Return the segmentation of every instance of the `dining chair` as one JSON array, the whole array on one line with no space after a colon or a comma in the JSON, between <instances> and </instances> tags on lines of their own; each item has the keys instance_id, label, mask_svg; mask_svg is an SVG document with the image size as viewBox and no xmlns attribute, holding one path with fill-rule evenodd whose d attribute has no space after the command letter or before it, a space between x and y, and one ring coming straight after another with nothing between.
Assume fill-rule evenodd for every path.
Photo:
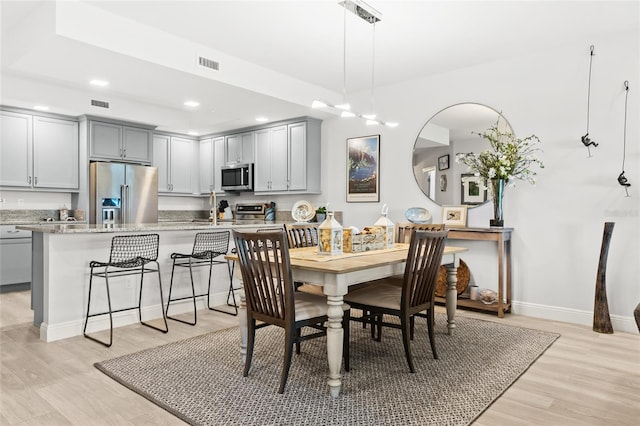
<instances>
[{"instance_id":1,"label":"dining chair","mask_svg":"<svg viewBox=\"0 0 640 426\"><path fill-rule=\"evenodd\" d=\"M409 243L411 236L411 232L415 230L430 231L438 231L444 229L444 224L427 224L405 223L396 223L396 243Z\"/></svg>"},{"instance_id":2,"label":"dining chair","mask_svg":"<svg viewBox=\"0 0 640 426\"><path fill-rule=\"evenodd\" d=\"M318 245L318 224L285 224L285 228L287 233L289 248L296 248L313 247ZM295 282L295 286L296 290L313 294L323 295L323 291L321 286L316 284L311 283Z\"/></svg>"},{"instance_id":3,"label":"dining chair","mask_svg":"<svg viewBox=\"0 0 640 426\"><path fill-rule=\"evenodd\" d=\"M427 311L427 330L434 359L438 359L434 337L434 296L438 272L444 251L446 236L449 231L412 231L410 245L404 272L402 278L396 277L386 278L370 282L369 286L348 293L344 298L346 303L368 314L372 328L372 337L378 330L378 341L383 326L398 328L402 329L402 337L406 357L411 373L415 372L411 353L410 342L413 335L414 317L422 311ZM384 314L399 317L400 324L384 321ZM396 284L398 280L402 280L400 285Z\"/></svg>"},{"instance_id":4,"label":"dining chair","mask_svg":"<svg viewBox=\"0 0 640 426\"><path fill-rule=\"evenodd\" d=\"M238 255L246 298L247 314L247 351L243 375L247 377L250 370L254 348L256 329L270 325L282 327L285 331L284 359L278 393L283 393L290 368L294 343L296 347L296 353L300 354L300 342L326 335L327 311L328 307L326 297L295 291L290 262L288 241L285 232L243 232L232 230ZM349 331L350 307L343 303L343 326L344 330L343 355L345 371L349 371ZM306 327L314 328L314 332L302 335L301 330Z\"/></svg>"}]
</instances>

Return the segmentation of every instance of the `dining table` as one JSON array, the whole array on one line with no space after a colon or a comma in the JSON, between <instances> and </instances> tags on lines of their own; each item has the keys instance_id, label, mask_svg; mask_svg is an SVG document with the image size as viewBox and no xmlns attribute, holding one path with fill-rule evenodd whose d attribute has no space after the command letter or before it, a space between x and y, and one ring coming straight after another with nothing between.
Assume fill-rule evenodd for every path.
<instances>
[{"instance_id":1,"label":"dining table","mask_svg":"<svg viewBox=\"0 0 640 426\"><path fill-rule=\"evenodd\" d=\"M350 286L374 280L403 274L410 244L397 243L391 248L353 253L346 253L330 255L318 253L318 247L293 248L289 250L293 281L311 283L322 286L328 304L327 349L329 372L328 384L331 396L338 397L342 388L341 370L343 346L342 311L343 299ZM446 308L447 318L447 330L449 335L453 334L456 327L455 316L457 301L457 269L459 265L459 253L467 251L465 247L445 246L441 264L445 266L447 273ZM244 361L247 345L247 327L246 304L243 292L241 290L239 320L241 336L241 354ZM226 259L230 261L237 261L237 254L227 254ZM237 278L241 281L240 268L235 268Z\"/></svg>"}]
</instances>

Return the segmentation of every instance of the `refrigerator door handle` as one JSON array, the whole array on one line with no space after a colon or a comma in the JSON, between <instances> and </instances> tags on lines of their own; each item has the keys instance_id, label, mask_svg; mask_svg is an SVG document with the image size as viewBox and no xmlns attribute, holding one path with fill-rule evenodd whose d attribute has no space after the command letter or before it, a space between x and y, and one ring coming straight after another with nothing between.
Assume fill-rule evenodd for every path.
<instances>
[{"instance_id":1,"label":"refrigerator door handle","mask_svg":"<svg viewBox=\"0 0 640 426\"><path fill-rule=\"evenodd\" d=\"M128 202L126 190L126 185L121 185L120 187L121 205L120 214L121 212L121 221L122 225L127 224L128 220L127 213L127 204Z\"/></svg>"}]
</instances>

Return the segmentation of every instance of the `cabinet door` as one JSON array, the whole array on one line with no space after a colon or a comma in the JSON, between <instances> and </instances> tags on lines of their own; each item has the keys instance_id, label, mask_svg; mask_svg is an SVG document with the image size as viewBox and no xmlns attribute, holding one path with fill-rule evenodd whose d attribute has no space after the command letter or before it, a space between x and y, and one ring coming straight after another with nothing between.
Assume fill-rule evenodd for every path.
<instances>
[{"instance_id":1,"label":"cabinet door","mask_svg":"<svg viewBox=\"0 0 640 426\"><path fill-rule=\"evenodd\" d=\"M214 160L213 166L214 180L214 190L218 193L223 192L221 188L221 168L225 163L225 143L224 137L220 137L213 140Z\"/></svg>"},{"instance_id":2,"label":"cabinet door","mask_svg":"<svg viewBox=\"0 0 640 426\"><path fill-rule=\"evenodd\" d=\"M122 156L123 160L146 163L150 163L152 159L152 133L148 130L124 126L123 129L123 147Z\"/></svg>"},{"instance_id":3,"label":"cabinet door","mask_svg":"<svg viewBox=\"0 0 640 426\"><path fill-rule=\"evenodd\" d=\"M237 163L241 161L241 153L242 149L241 142L241 135L230 135L225 137L225 164Z\"/></svg>"},{"instance_id":4,"label":"cabinet door","mask_svg":"<svg viewBox=\"0 0 640 426\"><path fill-rule=\"evenodd\" d=\"M263 129L255 132L255 153L257 161L255 162L254 169L254 191L270 191L271 169L271 152L270 129Z\"/></svg>"},{"instance_id":5,"label":"cabinet door","mask_svg":"<svg viewBox=\"0 0 640 426\"><path fill-rule=\"evenodd\" d=\"M194 141L171 136L170 151L170 171L171 193L183 193L190 194L194 192L191 185L192 161L192 148Z\"/></svg>"},{"instance_id":6,"label":"cabinet door","mask_svg":"<svg viewBox=\"0 0 640 426\"><path fill-rule=\"evenodd\" d=\"M240 163L254 163L254 154L255 136L255 132L249 132L240 135L241 140L241 144Z\"/></svg>"},{"instance_id":7,"label":"cabinet door","mask_svg":"<svg viewBox=\"0 0 640 426\"><path fill-rule=\"evenodd\" d=\"M41 188L79 189L79 159L78 122L35 116L33 123L33 171L34 187Z\"/></svg>"},{"instance_id":8,"label":"cabinet door","mask_svg":"<svg viewBox=\"0 0 640 426\"><path fill-rule=\"evenodd\" d=\"M307 190L307 156L306 123L297 123L288 126L289 146L289 190ZM319 157L318 159L311 159L311 161L320 161Z\"/></svg>"},{"instance_id":9,"label":"cabinet door","mask_svg":"<svg viewBox=\"0 0 640 426\"><path fill-rule=\"evenodd\" d=\"M271 129L271 148L270 152L271 162L271 180L270 189L273 191L286 191L288 188L288 141L287 126L280 126Z\"/></svg>"},{"instance_id":10,"label":"cabinet door","mask_svg":"<svg viewBox=\"0 0 640 426\"><path fill-rule=\"evenodd\" d=\"M32 117L28 115L2 111L1 113L0 160L0 186L7 186L30 187L32 179Z\"/></svg>"},{"instance_id":11,"label":"cabinet door","mask_svg":"<svg viewBox=\"0 0 640 426\"><path fill-rule=\"evenodd\" d=\"M90 126L90 157L93 159L114 159L119 160L122 156L122 149L123 130L122 126L94 121L91 121Z\"/></svg>"},{"instance_id":12,"label":"cabinet door","mask_svg":"<svg viewBox=\"0 0 640 426\"><path fill-rule=\"evenodd\" d=\"M170 186L169 147L170 137L163 135L153 135L153 166L158 167L158 189L159 193L166 193L170 192Z\"/></svg>"},{"instance_id":13,"label":"cabinet door","mask_svg":"<svg viewBox=\"0 0 640 426\"><path fill-rule=\"evenodd\" d=\"M202 195L208 193L214 190L213 161L213 140L211 139L200 140L199 147L199 183L199 191Z\"/></svg>"}]
</instances>

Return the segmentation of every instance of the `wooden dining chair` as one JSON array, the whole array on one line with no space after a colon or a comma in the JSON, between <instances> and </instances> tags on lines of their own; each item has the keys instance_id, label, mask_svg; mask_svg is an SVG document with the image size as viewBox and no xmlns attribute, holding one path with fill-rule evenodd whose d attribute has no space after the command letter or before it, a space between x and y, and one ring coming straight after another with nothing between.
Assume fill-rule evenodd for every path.
<instances>
[{"instance_id":1,"label":"wooden dining chair","mask_svg":"<svg viewBox=\"0 0 640 426\"><path fill-rule=\"evenodd\" d=\"M444 229L444 224L426 224L404 223L396 223L396 243L409 243L411 236L411 232L415 230L430 231L438 231Z\"/></svg>"},{"instance_id":2,"label":"wooden dining chair","mask_svg":"<svg viewBox=\"0 0 640 426\"><path fill-rule=\"evenodd\" d=\"M411 352L410 343L413 332L414 316L423 311L427 311L427 328L431 347L434 358L438 359L434 337L434 297L438 271L443 256L447 231L414 231L411 235L410 245L403 278L393 277L372 281L370 286L356 290L345 295L344 300L354 308L360 309L370 315L373 336L377 330L379 340L382 326L392 327L401 329L406 358L411 372L415 372ZM399 317L401 324L384 322L384 314ZM402 286L396 283L401 278Z\"/></svg>"},{"instance_id":3,"label":"wooden dining chair","mask_svg":"<svg viewBox=\"0 0 640 426\"><path fill-rule=\"evenodd\" d=\"M272 325L284 328L285 334L284 360L278 393L283 393L291 364L293 345L296 344L296 353L300 354L300 343L306 340L327 335L324 323L328 321L327 313L328 305L325 297L301 292L295 292L290 262L288 241L285 232L241 232L234 230L233 234L238 254L238 261L240 265L246 298L248 331L246 360L243 375L247 377L251 366L254 347L256 328ZM344 312L343 323L344 330L343 355L345 371L349 371L349 333L350 307L344 303L342 307ZM300 330L305 327L314 328L315 332L303 335Z\"/></svg>"},{"instance_id":4,"label":"wooden dining chair","mask_svg":"<svg viewBox=\"0 0 640 426\"><path fill-rule=\"evenodd\" d=\"M287 233L288 240L290 248L312 247L318 245L318 224L286 224L285 226Z\"/></svg>"}]
</instances>

